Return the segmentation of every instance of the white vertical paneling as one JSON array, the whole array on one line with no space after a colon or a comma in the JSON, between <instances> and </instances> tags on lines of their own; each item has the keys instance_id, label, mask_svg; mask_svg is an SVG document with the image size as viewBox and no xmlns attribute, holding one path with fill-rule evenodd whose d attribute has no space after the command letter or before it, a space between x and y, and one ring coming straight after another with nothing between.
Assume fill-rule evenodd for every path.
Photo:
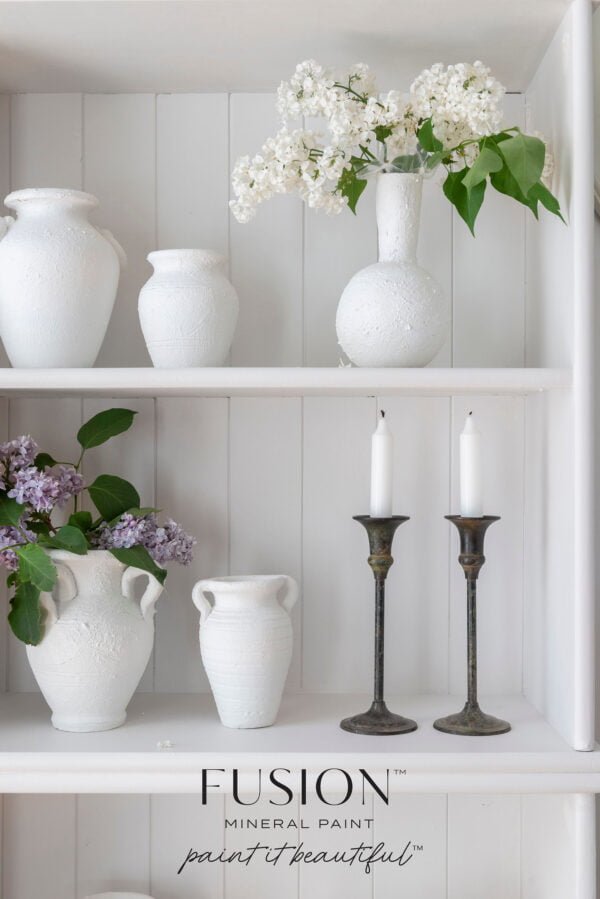
<instances>
[{"instance_id":1,"label":"white vertical paneling","mask_svg":"<svg viewBox=\"0 0 600 899\"><path fill-rule=\"evenodd\" d=\"M232 574L284 573L301 581L302 459L302 401L297 398L232 398L230 413L230 566ZM300 685L301 635L301 606L299 602L292 613L294 629L294 657L287 688L298 689Z\"/></svg>"},{"instance_id":2,"label":"white vertical paneling","mask_svg":"<svg viewBox=\"0 0 600 899\"><path fill-rule=\"evenodd\" d=\"M191 600L191 589L197 579L226 574L228 570L228 401L224 399L159 399L157 403L157 503L164 513L178 521L198 539L193 565L187 568L171 565L166 582L166 597L161 600L164 614L159 616L155 646L155 687L158 692L191 692L208 689L199 654L198 635L199 616Z\"/></svg>"},{"instance_id":3,"label":"white vertical paneling","mask_svg":"<svg viewBox=\"0 0 600 899\"><path fill-rule=\"evenodd\" d=\"M6 899L77 899L81 894L77 892L75 876L76 866L76 822L75 797L68 795L6 795L4 799L3 856L0 861L3 895Z\"/></svg>"},{"instance_id":4,"label":"white vertical paneling","mask_svg":"<svg viewBox=\"0 0 600 899\"><path fill-rule=\"evenodd\" d=\"M370 439L376 423L376 401L368 398L305 398L304 403L304 475L303 552L304 562L303 585L303 687L309 691L323 692L370 691L372 674L373 576L367 564L368 546L366 531L351 517L369 512Z\"/></svg>"},{"instance_id":5,"label":"white vertical paneling","mask_svg":"<svg viewBox=\"0 0 600 899\"><path fill-rule=\"evenodd\" d=\"M578 897L574 853L575 825L573 819L575 797L568 795L533 795L522 797L522 899L562 899L567 896Z\"/></svg>"},{"instance_id":6,"label":"white vertical paneling","mask_svg":"<svg viewBox=\"0 0 600 899\"><path fill-rule=\"evenodd\" d=\"M373 795L366 794L362 804L362 796L356 792L344 804L337 804L343 800L343 796L335 797L327 792L328 801L336 805L326 806L314 795L308 795L306 807L301 809L303 817L309 821L310 828L300 835L304 851L333 853L346 851L364 842L367 846L373 846ZM368 874L363 866L338 863L307 863L300 864L299 899L330 899L334 896L342 896L346 899L373 899L373 869ZM362 828L353 830L347 829L343 826L331 826L332 821L348 822L352 819L361 822Z\"/></svg>"},{"instance_id":7,"label":"white vertical paneling","mask_svg":"<svg viewBox=\"0 0 600 899\"><path fill-rule=\"evenodd\" d=\"M450 401L445 398L387 398L379 400L379 408L384 410L395 439L394 475L395 479L393 512L411 517L396 532L393 548L395 563L388 574L386 592L386 628L388 647L386 662L386 685L388 694L405 693L446 692L448 688L448 566L449 534L444 515L448 513L450 459L449 455Z\"/></svg>"},{"instance_id":8,"label":"white vertical paneling","mask_svg":"<svg viewBox=\"0 0 600 899\"><path fill-rule=\"evenodd\" d=\"M9 430L11 437L29 433L44 451L49 452L53 457L62 461L76 460L78 455L78 445L76 441L76 434L81 424L82 406L82 399L70 398L54 399L50 401L43 399L24 398L11 400L9 410ZM24 645L10 634L9 645L8 689L15 692L28 692L37 688L26 657Z\"/></svg>"},{"instance_id":9,"label":"white vertical paneling","mask_svg":"<svg viewBox=\"0 0 600 899\"><path fill-rule=\"evenodd\" d=\"M180 94L160 95L157 99L157 232L159 248L212 248L228 254L229 195L228 95L224 94Z\"/></svg>"},{"instance_id":10,"label":"white vertical paneling","mask_svg":"<svg viewBox=\"0 0 600 899\"><path fill-rule=\"evenodd\" d=\"M298 803L282 807L269 804L269 794L263 794L257 803L245 806L236 804L231 796L226 796L225 813L226 822L225 833L225 846L228 852L243 851L258 844L276 847L281 846L286 842L295 845L304 837L295 829L287 829L286 825L291 821L298 821ZM289 853L276 865L268 865L262 860L251 862L248 867L234 862L225 866L225 896L229 899L280 899L284 897L292 899L298 895L299 866L286 864L290 857ZM228 820L243 820L247 818L260 820L278 818L284 822L284 829L274 831L270 829L237 829L226 826ZM240 796L243 802L255 802L256 796L249 793Z\"/></svg>"},{"instance_id":11,"label":"white vertical paneling","mask_svg":"<svg viewBox=\"0 0 600 899\"><path fill-rule=\"evenodd\" d=\"M476 223L474 239L461 217L454 213L454 298L453 357L455 366L481 366L485 367L520 366L524 364L525 348L524 322L525 316L525 215L532 215L529 211L504 195L499 194L488 184L485 201ZM518 93L505 97L506 126L524 125L524 97Z\"/></svg>"},{"instance_id":12,"label":"white vertical paneling","mask_svg":"<svg viewBox=\"0 0 600 899\"><path fill-rule=\"evenodd\" d=\"M524 558L523 659L523 693L543 713L546 709L547 598L549 593L547 530L549 518L549 486L547 422L548 398L546 394L538 394L526 398L524 478L525 482L524 537Z\"/></svg>"},{"instance_id":13,"label":"white vertical paneling","mask_svg":"<svg viewBox=\"0 0 600 899\"><path fill-rule=\"evenodd\" d=\"M522 398L507 397L465 398L453 399L452 455L453 461L451 514L459 514L459 438L467 413L472 410L483 438L484 514L501 515L501 520L491 525L486 535L485 554L487 560L478 578L478 633L479 689L481 694L519 693L522 687L523 529L524 499L524 402ZM451 586L450 615L450 692L463 695L466 687L466 590L464 574L457 561L459 549L458 533L454 525L448 522L451 540L450 582Z\"/></svg>"},{"instance_id":14,"label":"white vertical paneling","mask_svg":"<svg viewBox=\"0 0 600 899\"><path fill-rule=\"evenodd\" d=\"M11 100L11 186L12 190L39 187L58 187L82 189L82 99L81 94L26 94L14 95Z\"/></svg>"},{"instance_id":15,"label":"white vertical paneling","mask_svg":"<svg viewBox=\"0 0 600 899\"><path fill-rule=\"evenodd\" d=\"M519 796L490 796L451 794L448 798L448 868L447 899L482 899L482 884L484 888L485 899L520 899L521 841L520 817L521 813L521 800Z\"/></svg>"},{"instance_id":16,"label":"white vertical paneling","mask_svg":"<svg viewBox=\"0 0 600 899\"><path fill-rule=\"evenodd\" d=\"M114 890L149 893L150 873L150 801L148 796L108 795L81 795L77 799L77 897Z\"/></svg>"},{"instance_id":17,"label":"white vertical paneling","mask_svg":"<svg viewBox=\"0 0 600 899\"><path fill-rule=\"evenodd\" d=\"M372 178L358 203L356 217L347 207L338 216L330 216L320 211L306 209L304 233L304 318L305 364L313 366L337 366L343 353L337 342L335 323L337 306L344 287L356 272L377 260L377 236L375 216L375 184ZM322 124L308 121L307 125L322 129Z\"/></svg>"},{"instance_id":18,"label":"white vertical paneling","mask_svg":"<svg viewBox=\"0 0 600 899\"><path fill-rule=\"evenodd\" d=\"M83 472L87 483L91 483L99 474L114 474L131 482L139 492L142 506L155 507L155 434L154 399L124 399L120 398L116 400L100 399L87 399L83 401L83 417L85 421L103 410L114 407L127 408L137 412L131 429L124 434L111 439L107 444L89 450L84 460ZM151 691L153 687L153 660L152 656L138 688L142 691ZM155 623L160 620L162 602L158 603Z\"/></svg>"},{"instance_id":19,"label":"white vertical paneling","mask_svg":"<svg viewBox=\"0 0 600 899\"><path fill-rule=\"evenodd\" d=\"M240 316L232 350L232 365L298 365L302 363L302 206L299 200L289 197L277 197L265 204L252 222L241 225L231 218L230 235L231 277L240 295ZM238 156L258 153L265 139L279 128L272 94L233 94L230 100L230 150L232 166Z\"/></svg>"},{"instance_id":20,"label":"white vertical paneling","mask_svg":"<svg viewBox=\"0 0 600 899\"><path fill-rule=\"evenodd\" d=\"M84 105L84 187L100 199L100 208L96 214L96 221L112 230L128 255L128 266L121 274L118 295L106 338L98 359L99 366L147 365L148 357L138 321L137 300L140 289L152 272L144 258L156 246L155 219L155 158L156 148L155 117L155 96L140 94L135 95L86 95Z\"/></svg>"},{"instance_id":21,"label":"white vertical paneling","mask_svg":"<svg viewBox=\"0 0 600 899\"><path fill-rule=\"evenodd\" d=\"M151 866L150 891L154 899L197 899L202 896L218 899L223 897L224 868L221 864L189 863L180 875L177 874L190 849L200 852L209 850L220 851L223 847L224 821L224 796L211 797L207 805L203 807L200 795L172 796L155 795L150 798L151 810L150 862Z\"/></svg>"},{"instance_id":22,"label":"white vertical paneling","mask_svg":"<svg viewBox=\"0 0 600 899\"><path fill-rule=\"evenodd\" d=\"M10 123L11 109L11 97L6 94L0 94L0 203L2 203L7 194L10 192L10 187L11 127Z\"/></svg>"},{"instance_id":23,"label":"white vertical paneling","mask_svg":"<svg viewBox=\"0 0 600 899\"><path fill-rule=\"evenodd\" d=\"M413 899L432 899L436 897L445 897L446 886L447 848L447 796L428 794L418 795L398 794L391 797L389 807L378 803L375 808L374 841L376 845L381 841L385 843L385 851L393 852L396 857L408 846L405 858L413 857L402 867L385 864L376 865L374 872L374 896L378 899L391 899L395 896L409 896Z\"/></svg>"}]
</instances>

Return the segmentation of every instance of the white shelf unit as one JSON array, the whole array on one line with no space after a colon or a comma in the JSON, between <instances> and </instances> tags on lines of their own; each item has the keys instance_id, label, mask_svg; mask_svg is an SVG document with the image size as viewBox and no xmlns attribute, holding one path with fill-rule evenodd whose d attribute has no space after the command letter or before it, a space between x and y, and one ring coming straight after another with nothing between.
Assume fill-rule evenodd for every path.
<instances>
[{"instance_id":1,"label":"white shelf unit","mask_svg":"<svg viewBox=\"0 0 600 899\"><path fill-rule=\"evenodd\" d=\"M401 5L385 0L376 17L343 3L348 31L341 35L336 0L303 4L302 16L249 3L190 3L2 3L3 39L11 48L0 68L0 191L39 185L88 189L100 197L99 222L110 226L130 256L98 369L21 371L0 367L0 434L32 433L55 455L70 457L73 433L86 417L116 402L138 410L134 431L90 455L86 476L112 470L135 482L144 498L183 522L200 540L193 569L172 571L158 613L155 651L124 728L102 735L54 733L23 653L0 620L0 788L2 803L1 899L74 899L107 889L135 889L166 899L207 895L228 899L249 895L247 873L199 868L177 877L175 864L194 827L200 842L239 847L242 836L225 831L232 797L217 793L206 808L200 803L201 768L237 768L252 791L257 767L303 768L312 774L326 765L408 772L392 778L390 807L348 804L348 816L373 813L376 835L409 834L424 855L403 873L253 871L252 890L263 898L389 899L402 887L408 895L455 899L485 899L595 899L594 793L600 792L600 757L594 738L592 383L592 182L590 133L590 3L492 4L423 0L408 19ZM340 367L334 331L335 305L349 275L375 258L373 198L367 191L357 218L326 219L284 198L261 210L255 222L242 228L230 220L227 205L232 158L255 149L275 125L272 88L311 47L326 62L370 61L383 71L382 86L401 84L434 59L483 58L508 85L507 116L549 138L558 162L554 186L569 220L568 228L544 215L538 224L499 195L486 199L475 243L432 180L425 187L420 258L452 298L452 334L427 370L363 370ZM280 723L267 731L236 733L219 728L197 650L197 615L189 600L191 584L201 576L282 569L302 581L303 599L295 615L296 648ZM153 248L211 246L226 253L241 300L241 317L228 368L177 371L151 370L137 322L135 298L151 271L144 258ZM417 733L392 740L355 739L337 729L339 719L366 704L371 672L372 583L364 534L351 519L368 504L369 438L383 403L396 430L397 509L412 519L397 535L389 583L387 684L391 705L419 720ZM512 733L485 741L448 738L430 728L433 718L461 706L465 678L464 579L456 561L456 536L442 516L457 509L457 435L469 408L476 410L486 442L487 511L503 516L489 533L480 585L480 682L485 708L514 722ZM342 837L318 833L319 844L334 849ZM272 816L267 797L256 808ZM456 40L455 20L468 22Z\"/></svg>"}]
</instances>

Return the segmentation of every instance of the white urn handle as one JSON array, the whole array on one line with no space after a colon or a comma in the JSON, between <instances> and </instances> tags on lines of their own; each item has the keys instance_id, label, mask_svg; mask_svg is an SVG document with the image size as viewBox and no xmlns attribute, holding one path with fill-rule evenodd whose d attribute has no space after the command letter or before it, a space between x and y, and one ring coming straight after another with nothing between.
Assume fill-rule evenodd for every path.
<instances>
[{"instance_id":1,"label":"white urn handle","mask_svg":"<svg viewBox=\"0 0 600 899\"><path fill-rule=\"evenodd\" d=\"M78 587L74 576L70 568L61 562L53 561L57 571L57 581L51 593L42 592L40 595L40 603L46 614L45 626L48 627L55 623L59 618L57 602L62 603L72 601L78 594Z\"/></svg>"},{"instance_id":2,"label":"white urn handle","mask_svg":"<svg viewBox=\"0 0 600 899\"><path fill-rule=\"evenodd\" d=\"M0 240L5 237L11 225L15 223L14 217L10 216L0 216Z\"/></svg>"},{"instance_id":3,"label":"white urn handle","mask_svg":"<svg viewBox=\"0 0 600 899\"><path fill-rule=\"evenodd\" d=\"M286 575L282 575L284 582L285 592L281 600L281 605L289 614L299 598L299 586L295 579Z\"/></svg>"},{"instance_id":4,"label":"white urn handle","mask_svg":"<svg viewBox=\"0 0 600 899\"><path fill-rule=\"evenodd\" d=\"M153 575L140 569L133 567L129 567L124 572L122 578L122 591L124 596L135 602L136 600L134 586L135 582L140 576L144 576L148 578L148 584L140 601L140 608L143 619L150 620L154 617L156 603L163 591L163 586Z\"/></svg>"},{"instance_id":5,"label":"white urn handle","mask_svg":"<svg viewBox=\"0 0 600 899\"><path fill-rule=\"evenodd\" d=\"M207 598L207 593L212 593L211 586L212 581L204 579L197 582L192 591L192 599L200 614L200 624L204 623L213 610L213 606Z\"/></svg>"},{"instance_id":6,"label":"white urn handle","mask_svg":"<svg viewBox=\"0 0 600 899\"><path fill-rule=\"evenodd\" d=\"M124 249L114 236L110 230L103 228L98 228L99 233L109 242L117 254L121 269L124 270L127 266L127 256Z\"/></svg>"}]
</instances>

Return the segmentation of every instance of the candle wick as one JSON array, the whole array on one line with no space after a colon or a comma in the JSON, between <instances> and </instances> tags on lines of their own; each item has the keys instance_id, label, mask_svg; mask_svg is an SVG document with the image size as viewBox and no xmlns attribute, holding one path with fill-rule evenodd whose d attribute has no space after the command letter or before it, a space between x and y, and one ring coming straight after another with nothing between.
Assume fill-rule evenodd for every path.
<instances>
[{"instance_id":1,"label":"candle wick","mask_svg":"<svg viewBox=\"0 0 600 899\"><path fill-rule=\"evenodd\" d=\"M381 418L385 418L385 411L383 410L382 409L380 413L381 417Z\"/></svg>"},{"instance_id":2,"label":"candle wick","mask_svg":"<svg viewBox=\"0 0 600 899\"><path fill-rule=\"evenodd\" d=\"M473 414L473 412L471 411L467 414L470 416L474 415Z\"/></svg>"}]
</instances>

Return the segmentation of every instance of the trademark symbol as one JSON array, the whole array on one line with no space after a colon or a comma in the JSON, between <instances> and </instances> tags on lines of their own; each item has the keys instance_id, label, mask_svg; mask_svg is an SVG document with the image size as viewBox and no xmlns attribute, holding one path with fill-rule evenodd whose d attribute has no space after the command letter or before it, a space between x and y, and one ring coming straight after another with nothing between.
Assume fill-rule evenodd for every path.
<instances>
[{"instance_id":1,"label":"trademark symbol","mask_svg":"<svg viewBox=\"0 0 600 899\"><path fill-rule=\"evenodd\" d=\"M412 843L412 848L414 852L422 852L423 850L423 845L413 844Z\"/></svg>"},{"instance_id":2,"label":"trademark symbol","mask_svg":"<svg viewBox=\"0 0 600 899\"><path fill-rule=\"evenodd\" d=\"M405 776L407 773L407 769L394 769L394 774L397 776Z\"/></svg>"}]
</instances>

